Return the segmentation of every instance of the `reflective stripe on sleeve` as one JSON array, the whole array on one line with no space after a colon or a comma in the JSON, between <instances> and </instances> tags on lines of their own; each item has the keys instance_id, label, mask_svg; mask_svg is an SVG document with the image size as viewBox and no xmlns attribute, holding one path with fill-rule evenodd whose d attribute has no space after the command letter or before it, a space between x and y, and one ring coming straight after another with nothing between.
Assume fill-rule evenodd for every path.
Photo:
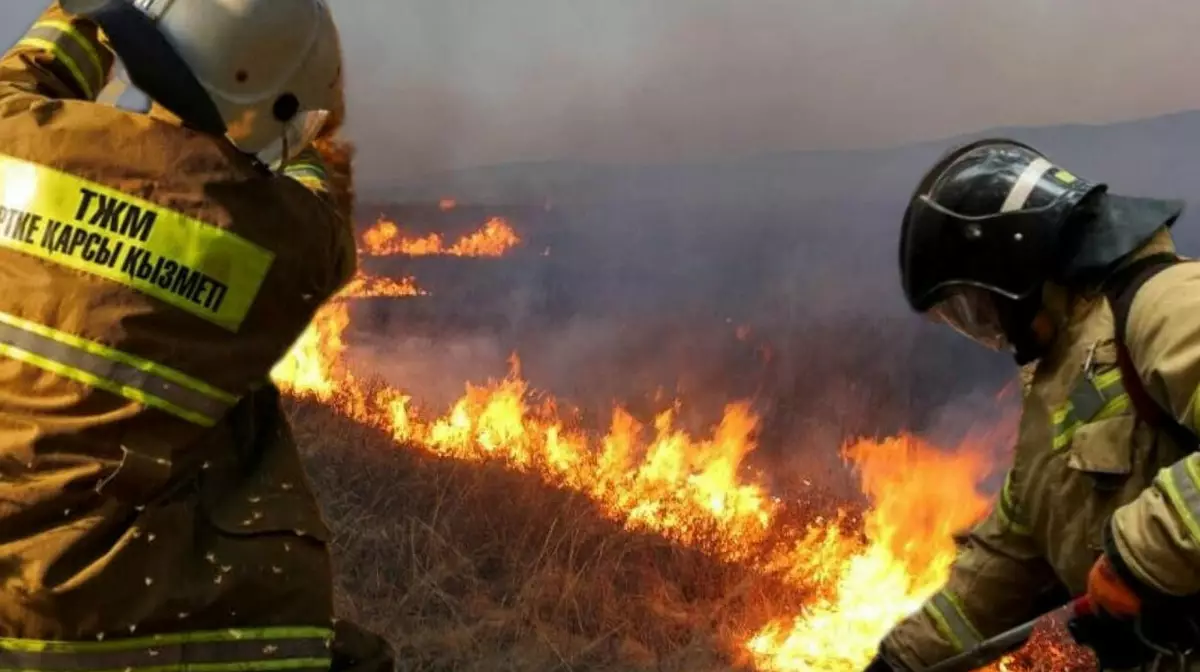
<instances>
[{"instance_id":1,"label":"reflective stripe on sleeve","mask_svg":"<svg viewBox=\"0 0 1200 672\"><path fill-rule=\"evenodd\" d=\"M960 652L977 646L983 639L979 633L963 612L962 606L958 597L948 590L942 590L934 595L925 605L924 610L934 620L939 632L948 639L953 646Z\"/></svg>"},{"instance_id":2,"label":"reflective stripe on sleeve","mask_svg":"<svg viewBox=\"0 0 1200 672\"><path fill-rule=\"evenodd\" d=\"M1012 472L1010 471L1006 476L997 504L997 510L1001 523L1009 530L1017 534L1024 535L1030 534L1030 528L1021 522L1020 513L1012 492Z\"/></svg>"},{"instance_id":3,"label":"reflective stripe on sleeve","mask_svg":"<svg viewBox=\"0 0 1200 672\"><path fill-rule=\"evenodd\" d=\"M0 354L56 374L161 410L202 426L211 426L238 401L237 397L175 370L93 342L0 312Z\"/></svg>"},{"instance_id":4,"label":"reflective stripe on sleeve","mask_svg":"<svg viewBox=\"0 0 1200 672\"><path fill-rule=\"evenodd\" d=\"M1198 389L1194 392L1190 401L1191 409L1191 425L1187 428L1196 433L1200 433L1200 388L1196 388Z\"/></svg>"},{"instance_id":5,"label":"reflective stripe on sleeve","mask_svg":"<svg viewBox=\"0 0 1200 672\"><path fill-rule=\"evenodd\" d=\"M132 639L97 642L76 642L11 639L0 639L0 669L27 672L92 672L126 670L130 672L237 672L253 670L329 670L332 662L330 648L333 632L324 628L298 627L293 628L239 629L182 633Z\"/></svg>"},{"instance_id":6,"label":"reflective stripe on sleeve","mask_svg":"<svg viewBox=\"0 0 1200 672\"><path fill-rule=\"evenodd\" d=\"M287 176L298 182L311 190L326 192L329 190L327 182L322 178L304 174L290 174Z\"/></svg>"},{"instance_id":7,"label":"reflective stripe on sleeve","mask_svg":"<svg viewBox=\"0 0 1200 672\"><path fill-rule=\"evenodd\" d=\"M1082 379L1072 392L1069 401L1053 413L1054 431L1053 450L1062 450L1067 448L1078 428L1087 423L1117 416L1131 408L1131 401L1123 386L1119 369L1115 368L1090 378Z\"/></svg>"},{"instance_id":8,"label":"reflective stripe on sleeve","mask_svg":"<svg viewBox=\"0 0 1200 672\"><path fill-rule=\"evenodd\" d=\"M315 152L310 150L302 153L295 159L283 167L282 173L311 189L322 191L329 191L328 175L320 158Z\"/></svg>"},{"instance_id":9,"label":"reflective stripe on sleeve","mask_svg":"<svg viewBox=\"0 0 1200 672\"><path fill-rule=\"evenodd\" d=\"M1200 463L1200 454L1193 454L1160 471L1155 481L1166 495L1195 542L1200 543Z\"/></svg>"},{"instance_id":10,"label":"reflective stripe on sleeve","mask_svg":"<svg viewBox=\"0 0 1200 672\"><path fill-rule=\"evenodd\" d=\"M59 20L47 20L35 24L18 43L18 48L25 47L47 51L72 75L78 87L87 99L94 100L105 83L105 72L97 47L68 22Z\"/></svg>"}]
</instances>

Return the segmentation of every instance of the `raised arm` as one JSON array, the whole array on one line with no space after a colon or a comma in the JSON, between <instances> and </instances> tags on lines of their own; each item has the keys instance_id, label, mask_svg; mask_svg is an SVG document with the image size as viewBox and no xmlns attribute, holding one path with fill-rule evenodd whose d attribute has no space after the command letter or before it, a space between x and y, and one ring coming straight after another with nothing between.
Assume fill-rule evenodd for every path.
<instances>
[{"instance_id":1,"label":"raised arm","mask_svg":"<svg viewBox=\"0 0 1200 672\"><path fill-rule=\"evenodd\" d=\"M53 99L95 100L111 77L115 59L98 27L91 21L67 14L56 0L42 14L13 47L0 58L0 105L5 105L16 96L34 96Z\"/></svg>"}]
</instances>

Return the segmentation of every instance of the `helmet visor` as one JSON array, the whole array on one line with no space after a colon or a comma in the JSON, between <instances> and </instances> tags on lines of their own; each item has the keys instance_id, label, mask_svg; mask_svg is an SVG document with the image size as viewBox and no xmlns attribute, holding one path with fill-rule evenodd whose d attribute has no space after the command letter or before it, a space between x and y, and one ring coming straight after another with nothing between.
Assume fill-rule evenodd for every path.
<instances>
[{"instance_id":1,"label":"helmet visor","mask_svg":"<svg viewBox=\"0 0 1200 672\"><path fill-rule=\"evenodd\" d=\"M933 306L927 314L934 321L944 323L965 336L989 349L1002 352L1011 350L1011 343L1005 332L996 303L990 292L981 288L970 286L961 286L953 289L950 294Z\"/></svg>"}]
</instances>

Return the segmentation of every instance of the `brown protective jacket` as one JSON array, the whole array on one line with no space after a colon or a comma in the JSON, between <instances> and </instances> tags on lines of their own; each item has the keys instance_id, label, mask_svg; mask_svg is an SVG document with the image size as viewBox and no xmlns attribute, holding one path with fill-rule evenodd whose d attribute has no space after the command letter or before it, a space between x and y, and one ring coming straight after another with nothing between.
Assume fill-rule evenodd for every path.
<instances>
[{"instance_id":1,"label":"brown protective jacket","mask_svg":"<svg viewBox=\"0 0 1200 672\"><path fill-rule=\"evenodd\" d=\"M264 170L223 140L194 132L170 121L92 102L110 76L113 58L93 23L65 14L56 1L0 62L0 316L0 638L104 643L104 650L78 648L88 669L290 658L314 669L327 668L332 607L328 535L268 374L316 312L353 274L355 261L351 224L335 208L318 159L310 155L277 175ZM0 644L0 668L39 669L25 645ZM183 644L200 630L223 633L202 637L228 646Z\"/></svg>"},{"instance_id":2,"label":"brown protective jacket","mask_svg":"<svg viewBox=\"0 0 1200 672\"><path fill-rule=\"evenodd\" d=\"M1098 294L1065 299L1065 327L1047 355L1040 360L1026 389L1014 462L991 514L965 537L947 583L919 611L895 627L880 646L885 656L910 669L922 669L1086 592L1087 573L1104 548L1109 519L1122 557L1148 585L1179 595L1200 591L1199 463L1169 437L1138 420L1122 383L1115 349L1113 316L1107 301ZM1152 395L1175 410L1180 419L1193 428L1193 396L1200 381L1200 264L1187 263L1152 278L1136 296L1124 339ZM1169 235L1164 229L1133 258L1175 251ZM1199 658L1188 669L1200 669Z\"/></svg>"}]
</instances>

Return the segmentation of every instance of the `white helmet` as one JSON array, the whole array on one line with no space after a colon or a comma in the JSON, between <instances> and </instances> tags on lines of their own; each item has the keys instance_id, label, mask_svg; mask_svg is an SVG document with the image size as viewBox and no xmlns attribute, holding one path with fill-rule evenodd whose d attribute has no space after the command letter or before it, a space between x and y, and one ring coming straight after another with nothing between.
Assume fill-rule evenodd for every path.
<instances>
[{"instance_id":1,"label":"white helmet","mask_svg":"<svg viewBox=\"0 0 1200 672\"><path fill-rule=\"evenodd\" d=\"M208 118L212 123L198 123L202 130L220 129L234 145L270 165L292 157L312 141L330 115L342 113L342 69L340 39L326 0L69 0L61 0L65 11L91 16L103 28L134 84L150 97L188 122ZM184 90L189 86L202 89L205 95ZM147 27L152 25L158 35L147 35ZM183 68L190 76L179 77ZM160 53L167 48L174 54Z\"/></svg>"}]
</instances>

